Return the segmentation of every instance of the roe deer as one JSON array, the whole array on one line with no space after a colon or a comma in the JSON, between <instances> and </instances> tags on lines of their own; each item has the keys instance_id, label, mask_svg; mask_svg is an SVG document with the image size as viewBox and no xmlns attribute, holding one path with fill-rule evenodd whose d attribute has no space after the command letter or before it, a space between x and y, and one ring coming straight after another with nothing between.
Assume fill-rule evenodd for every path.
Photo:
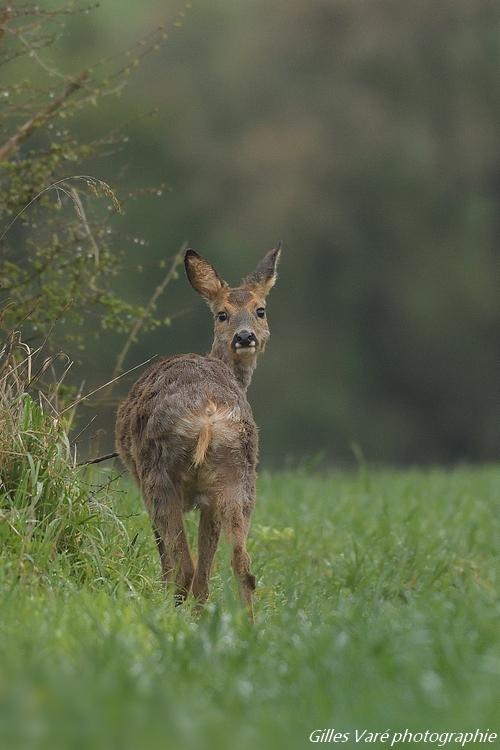
<instances>
[{"instance_id":1,"label":"roe deer","mask_svg":"<svg viewBox=\"0 0 500 750\"><path fill-rule=\"evenodd\" d=\"M160 557L163 581L175 580L176 602L181 603L191 590L201 606L207 599L210 573L221 530L225 531L233 547L231 564L244 602L253 620L252 593L256 586L246 547L250 518L254 507L258 435L246 394L259 354L264 350L270 334L266 318L265 299L276 280L281 243L261 260L255 271L244 279L239 287L231 289L210 264L192 249L187 250L184 261L189 282L207 301L214 316L214 341L209 355L186 354L160 360L150 367L135 384L118 410L116 426L117 450L139 484L151 521ZM195 572L184 528L183 513L194 507L199 507L198 560Z\"/></svg>"}]
</instances>

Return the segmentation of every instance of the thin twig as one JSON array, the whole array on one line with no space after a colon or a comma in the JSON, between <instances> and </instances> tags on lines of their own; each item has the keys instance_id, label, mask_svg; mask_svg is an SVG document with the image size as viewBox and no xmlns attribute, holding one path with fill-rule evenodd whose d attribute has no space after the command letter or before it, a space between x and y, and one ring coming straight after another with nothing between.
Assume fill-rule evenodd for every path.
<instances>
[{"instance_id":1,"label":"thin twig","mask_svg":"<svg viewBox=\"0 0 500 750\"><path fill-rule=\"evenodd\" d=\"M38 347L37 349L33 350L29 350L29 354L20 362L14 366L9 366L8 375L11 375L15 371L20 368L26 363L28 363L28 374L30 378L31 367L30 362L31 362L31 358L39 353L42 347ZM28 346L22 342L18 342L20 347L24 348ZM2 379L6 377L6 375L2 375Z\"/></svg>"},{"instance_id":2,"label":"thin twig","mask_svg":"<svg viewBox=\"0 0 500 750\"><path fill-rule=\"evenodd\" d=\"M116 457L119 455L116 451L96 458L91 460L86 461L76 464L77 467L85 466L102 462Z\"/></svg>"},{"instance_id":3,"label":"thin twig","mask_svg":"<svg viewBox=\"0 0 500 750\"><path fill-rule=\"evenodd\" d=\"M48 398L44 393L44 392L40 390L39 392L40 402L43 397L43 399L52 410L56 419L59 419L60 415L57 409Z\"/></svg>"},{"instance_id":4,"label":"thin twig","mask_svg":"<svg viewBox=\"0 0 500 750\"><path fill-rule=\"evenodd\" d=\"M81 200L78 192L74 187L70 187L70 192L76 206L78 214L91 245L94 252L94 257L95 265L99 266L99 246L98 246L91 229Z\"/></svg>"},{"instance_id":5,"label":"thin twig","mask_svg":"<svg viewBox=\"0 0 500 750\"><path fill-rule=\"evenodd\" d=\"M94 422L98 415L96 413L89 421L74 437L71 442L72 446L76 447L78 443L78 438L87 430L90 425Z\"/></svg>"},{"instance_id":6,"label":"thin twig","mask_svg":"<svg viewBox=\"0 0 500 750\"><path fill-rule=\"evenodd\" d=\"M142 329L149 312L154 308L158 299L163 293L165 289L175 276L178 266L182 263L185 251L188 243L184 242L178 252L174 257L173 261L167 273L161 283L157 286L145 308L142 316L137 319L129 334L125 343L117 358L113 374L114 378L122 372L125 359L132 345L137 339L137 337ZM111 389L107 396L111 394Z\"/></svg>"},{"instance_id":7,"label":"thin twig","mask_svg":"<svg viewBox=\"0 0 500 750\"><path fill-rule=\"evenodd\" d=\"M34 45L31 45L24 37L19 29L11 29L7 26L3 26L3 30L6 30L20 40L22 44L28 52L36 61L40 66L46 72L51 76L55 76L68 81L68 77L60 73L57 69L49 67L41 58L38 54Z\"/></svg>"},{"instance_id":8,"label":"thin twig","mask_svg":"<svg viewBox=\"0 0 500 750\"><path fill-rule=\"evenodd\" d=\"M94 394L102 389L107 387L122 377L152 361L156 356L155 354L154 356L135 366L131 368L125 372L113 378L109 381L95 389L84 396L80 397L71 404L63 409L60 413L62 415L67 411L74 407L79 403L87 399Z\"/></svg>"}]
</instances>

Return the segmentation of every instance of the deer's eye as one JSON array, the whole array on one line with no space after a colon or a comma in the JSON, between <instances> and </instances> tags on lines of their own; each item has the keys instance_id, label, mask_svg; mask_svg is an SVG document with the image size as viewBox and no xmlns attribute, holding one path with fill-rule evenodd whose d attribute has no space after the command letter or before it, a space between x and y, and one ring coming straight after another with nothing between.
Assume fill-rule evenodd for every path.
<instances>
[{"instance_id":1,"label":"deer's eye","mask_svg":"<svg viewBox=\"0 0 500 750\"><path fill-rule=\"evenodd\" d=\"M228 319L228 315L225 311L221 311L217 313L217 319L221 322L223 322L227 320Z\"/></svg>"},{"instance_id":2,"label":"deer's eye","mask_svg":"<svg viewBox=\"0 0 500 750\"><path fill-rule=\"evenodd\" d=\"M256 315L260 318L264 318L266 317L266 313L265 308L261 307L256 309Z\"/></svg>"}]
</instances>

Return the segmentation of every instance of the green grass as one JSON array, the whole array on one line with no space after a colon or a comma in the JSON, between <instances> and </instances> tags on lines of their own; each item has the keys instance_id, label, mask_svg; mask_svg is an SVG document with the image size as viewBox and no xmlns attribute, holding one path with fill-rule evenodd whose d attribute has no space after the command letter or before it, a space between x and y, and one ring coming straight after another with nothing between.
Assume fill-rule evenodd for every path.
<instances>
[{"instance_id":1,"label":"green grass","mask_svg":"<svg viewBox=\"0 0 500 750\"><path fill-rule=\"evenodd\" d=\"M58 748L145 750L152 748L305 748L314 728L334 727L346 732L356 729L500 729L500 607L499 602L500 468L490 467L475 470L335 473L324 476L297 472L262 476L249 546L258 580L255 628L250 627L240 607L230 573L227 547L220 549L213 577L211 603L198 621L188 606L176 610L159 585L156 553L137 491L125 482L121 492L109 493L123 526L107 522L95 548L95 558L82 577L62 550L48 561L25 545L4 547L0 554L0 746L7 749ZM194 538L196 517L194 513L187 523Z\"/></svg>"}]
</instances>

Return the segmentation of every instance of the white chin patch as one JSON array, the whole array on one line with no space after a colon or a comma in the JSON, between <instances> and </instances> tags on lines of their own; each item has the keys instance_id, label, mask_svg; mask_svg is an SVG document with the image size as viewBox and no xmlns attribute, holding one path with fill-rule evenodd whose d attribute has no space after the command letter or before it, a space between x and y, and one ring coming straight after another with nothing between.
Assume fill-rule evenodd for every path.
<instances>
[{"instance_id":1,"label":"white chin patch","mask_svg":"<svg viewBox=\"0 0 500 750\"><path fill-rule=\"evenodd\" d=\"M255 345L247 347L242 347L237 344L236 345L236 353L239 355L251 355L255 354L256 349Z\"/></svg>"}]
</instances>

